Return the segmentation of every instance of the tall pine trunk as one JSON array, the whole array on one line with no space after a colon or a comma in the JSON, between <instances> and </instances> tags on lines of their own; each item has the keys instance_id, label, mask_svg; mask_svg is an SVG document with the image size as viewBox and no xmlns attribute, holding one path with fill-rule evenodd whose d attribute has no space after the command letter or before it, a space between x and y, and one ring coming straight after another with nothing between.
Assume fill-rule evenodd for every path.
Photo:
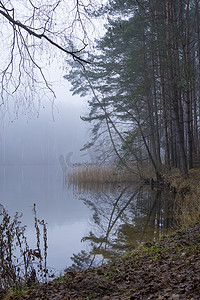
<instances>
[{"instance_id":1,"label":"tall pine trunk","mask_svg":"<svg viewBox=\"0 0 200 300\"><path fill-rule=\"evenodd\" d=\"M176 5L175 1L171 0L165 0L166 18L166 32L167 48L168 72L168 86L171 92L171 100L172 116L174 120L176 129L176 136L178 149L178 153L177 153L179 157L180 167L181 172L184 177L188 177L187 161L186 158L184 140L183 114L183 110L181 102L181 96L178 83L179 73L179 57L177 41L177 34L174 32L177 27L177 22Z\"/></svg>"}]
</instances>

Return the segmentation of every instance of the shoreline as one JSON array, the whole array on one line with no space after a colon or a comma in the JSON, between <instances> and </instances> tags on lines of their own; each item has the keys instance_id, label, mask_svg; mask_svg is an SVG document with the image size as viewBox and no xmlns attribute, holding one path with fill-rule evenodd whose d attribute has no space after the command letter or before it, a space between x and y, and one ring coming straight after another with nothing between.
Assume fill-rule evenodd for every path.
<instances>
[{"instance_id":1,"label":"shoreline","mask_svg":"<svg viewBox=\"0 0 200 300\"><path fill-rule=\"evenodd\" d=\"M10 291L1 298L5 300L18 299L75 299L79 300L100 299L106 300L111 299L182 299L199 299L200 291L200 215L196 212L196 219L191 226L192 214L186 223L182 222L183 229L180 229L169 235L161 237L158 241L151 243L147 243L129 253L127 253L120 258L99 267L76 272L69 272L45 284L34 284L21 290ZM175 172L166 176L165 183L169 184L172 193L175 187L181 204L184 205L189 203L193 207L199 209L199 201L196 207L191 203L191 199L195 203L195 197L199 197L200 188L198 185L200 181L200 169L191 171L191 178L184 180ZM186 205L181 212L181 218L190 211Z\"/></svg>"},{"instance_id":2,"label":"shoreline","mask_svg":"<svg viewBox=\"0 0 200 300\"><path fill-rule=\"evenodd\" d=\"M69 272L58 278L45 284L36 285L22 291L20 295L9 295L8 293L4 299L74 299L81 300L96 299L111 300L122 299L199 299L200 291L200 223L196 223L188 228L179 230L172 234L161 238L158 242L148 243L115 261L109 263L100 267L77 272Z\"/></svg>"}]
</instances>

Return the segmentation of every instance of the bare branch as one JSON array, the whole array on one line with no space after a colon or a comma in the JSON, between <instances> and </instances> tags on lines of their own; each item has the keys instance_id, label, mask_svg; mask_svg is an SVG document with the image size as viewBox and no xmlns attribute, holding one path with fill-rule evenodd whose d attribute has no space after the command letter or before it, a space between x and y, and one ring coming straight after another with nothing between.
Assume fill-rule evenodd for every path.
<instances>
[{"instance_id":1,"label":"bare branch","mask_svg":"<svg viewBox=\"0 0 200 300\"><path fill-rule=\"evenodd\" d=\"M0 107L0 114L4 117L4 112L8 111L10 107L16 111L18 107L24 112L25 110L30 111L35 110L36 102L40 108L41 97L48 97L51 103L55 103L51 99L55 97L52 85L48 78L47 72L48 66L55 58L59 60L65 60L65 54L72 57L72 59L78 62L83 66L89 63L83 50L91 43L86 25L91 24L90 18L87 14L87 10L95 9L94 2L102 0L48 0L44 1L38 0L8 0L6 1L0 1L0 42L0 53L1 57L0 74L0 96L1 100ZM52 56L52 49L55 50ZM57 55L61 52L63 55Z\"/></svg>"},{"instance_id":2,"label":"bare branch","mask_svg":"<svg viewBox=\"0 0 200 300\"><path fill-rule=\"evenodd\" d=\"M5 12L1 10L0 9L0 14L2 15L10 22L14 25L24 29L25 31L29 33L29 35L33 35L35 37L39 39L43 39L42 38L46 40L51 44L62 51L72 56L74 60L76 60L84 63L88 63L89 62L79 56L76 55L77 51L70 51L67 50L44 34L45 33L39 34L37 33L27 26L19 21L16 20L7 13L9 12ZM85 45L84 49L86 47ZM78 51L79 53L80 51L80 50Z\"/></svg>"}]
</instances>

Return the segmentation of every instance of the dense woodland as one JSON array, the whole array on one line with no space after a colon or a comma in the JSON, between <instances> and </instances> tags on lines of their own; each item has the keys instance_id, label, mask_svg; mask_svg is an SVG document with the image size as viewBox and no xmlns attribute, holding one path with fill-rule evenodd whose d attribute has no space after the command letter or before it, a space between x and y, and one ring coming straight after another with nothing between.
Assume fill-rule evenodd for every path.
<instances>
[{"instance_id":1,"label":"dense woodland","mask_svg":"<svg viewBox=\"0 0 200 300\"><path fill-rule=\"evenodd\" d=\"M115 154L116 158L127 168L133 163L137 163L139 170L143 168L150 162L154 169L157 179L161 178L162 172L174 168L180 168L182 174L187 178L189 169L193 167L194 159L199 155L200 149L199 133L200 121L200 9L199 0L118 0L114 1L110 0L107 5L97 12L97 17L109 16L105 28L105 33L103 37L96 41L96 47L94 53L85 53L87 60L91 63L84 66L72 61L73 67L65 77L72 83L72 93L87 97L90 110L89 114L81 119L92 123L92 139L85 147L97 146L106 152L106 157Z\"/></svg>"}]
</instances>

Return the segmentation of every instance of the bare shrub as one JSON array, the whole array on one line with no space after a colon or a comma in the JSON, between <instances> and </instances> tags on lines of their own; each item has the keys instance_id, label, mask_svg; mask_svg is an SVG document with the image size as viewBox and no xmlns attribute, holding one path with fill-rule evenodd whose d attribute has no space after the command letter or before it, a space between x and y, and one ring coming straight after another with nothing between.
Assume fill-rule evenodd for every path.
<instances>
[{"instance_id":1,"label":"bare shrub","mask_svg":"<svg viewBox=\"0 0 200 300\"><path fill-rule=\"evenodd\" d=\"M26 226L22 224L21 220L22 214L16 213L12 218L8 213L4 207L0 204L0 288L1 292L9 289L12 287L18 289L25 285L29 285L38 281L46 278L48 271L46 266L47 256L47 229L44 220L40 221L37 217L36 212L36 208L35 203L33 209L35 223L36 235L36 249L31 249L28 244L26 234ZM41 251L41 228L43 231L42 236L43 240L43 244L44 248Z\"/></svg>"}]
</instances>

